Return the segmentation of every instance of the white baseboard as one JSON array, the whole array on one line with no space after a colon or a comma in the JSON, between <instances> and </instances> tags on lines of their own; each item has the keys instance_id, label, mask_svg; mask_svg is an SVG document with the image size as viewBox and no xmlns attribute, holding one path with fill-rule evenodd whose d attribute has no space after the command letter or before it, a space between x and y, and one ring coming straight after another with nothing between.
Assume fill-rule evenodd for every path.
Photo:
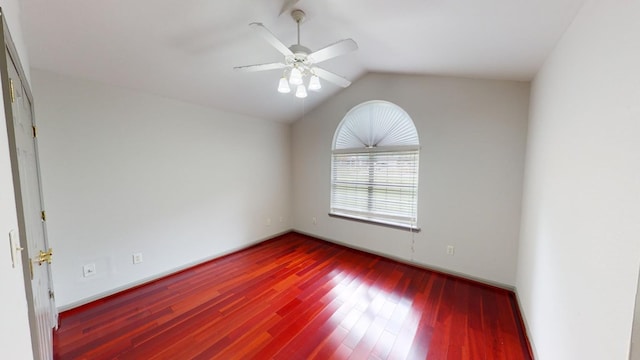
<instances>
[{"instance_id":1,"label":"white baseboard","mask_svg":"<svg viewBox=\"0 0 640 360\"><path fill-rule=\"evenodd\" d=\"M529 328L528 322L522 306L518 292L516 287L514 291L515 296L517 305L518 308L522 319L523 325L527 339L528 339L533 358L535 359L538 358L534 342L532 341L532 337Z\"/></svg>"},{"instance_id":2,"label":"white baseboard","mask_svg":"<svg viewBox=\"0 0 640 360\"><path fill-rule=\"evenodd\" d=\"M248 243L202 259L193 262L187 263L181 266L167 270L149 277L144 278L112 289L80 300L63 306L57 307L58 312L63 312L95 301L118 293L162 278L204 263L245 249L253 246L257 244L274 238L293 231L293 229L290 229L271 235L267 237L258 239Z\"/></svg>"},{"instance_id":3,"label":"white baseboard","mask_svg":"<svg viewBox=\"0 0 640 360\"><path fill-rule=\"evenodd\" d=\"M458 272L427 264L412 261L362 247L356 246L332 239L295 229L291 230L293 231L305 235L336 244L357 250L387 258L401 263L436 272L461 278L483 284L515 292L515 288L514 286L494 281L478 277L464 273Z\"/></svg>"}]
</instances>

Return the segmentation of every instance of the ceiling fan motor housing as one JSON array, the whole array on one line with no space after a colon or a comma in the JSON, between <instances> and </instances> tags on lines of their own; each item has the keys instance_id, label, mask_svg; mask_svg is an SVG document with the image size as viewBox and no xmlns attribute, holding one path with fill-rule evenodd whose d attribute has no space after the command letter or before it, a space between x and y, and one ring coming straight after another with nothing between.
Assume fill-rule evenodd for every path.
<instances>
[{"instance_id":1,"label":"ceiling fan motor housing","mask_svg":"<svg viewBox=\"0 0 640 360\"><path fill-rule=\"evenodd\" d=\"M311 64L309 61L308 56L311 52L309 48L298 44L294 44L288 48L293 52L293 56L287 56L285 61L288 66L297 68L303 73L307 73Z\"/></svg>"},{"instance_id":2,"label":"ceiling fan motor housing","mask_svg":"<svg viewBox=\"0 0 640 360\"><path fill-rule=\"evenodd\" d=\"M304 46L298 44L294 44L295 45L291 45L289 48L294 54L295 55L302 55L306 56L311 53L310 49Z\"/></svg>"}]
</instances>

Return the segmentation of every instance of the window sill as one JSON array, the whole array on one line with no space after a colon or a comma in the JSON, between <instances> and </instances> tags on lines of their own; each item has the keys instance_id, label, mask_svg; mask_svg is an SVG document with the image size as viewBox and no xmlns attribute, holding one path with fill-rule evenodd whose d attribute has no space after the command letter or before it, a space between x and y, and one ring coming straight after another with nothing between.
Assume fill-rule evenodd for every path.
<instances>
[{"instance_id":1,"label":"window sill","mask_svg":"<svg viewBox=\"0 0 640 360\"><path fill-rule=\"evenodd\" d=\"M396 229L408 231L413 232L419 232L422 230L418 227L414 227L409 225L394 223L372 220L367 218L348 215L332 213L327 214L331 217L348 220L359 222L388 227Z\"/></svg>"}]
</instances>

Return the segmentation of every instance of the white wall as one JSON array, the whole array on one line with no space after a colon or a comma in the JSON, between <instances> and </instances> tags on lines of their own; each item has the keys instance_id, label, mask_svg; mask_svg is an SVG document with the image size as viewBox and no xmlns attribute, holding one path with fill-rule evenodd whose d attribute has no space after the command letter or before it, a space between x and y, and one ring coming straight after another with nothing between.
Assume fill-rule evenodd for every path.
<instances>
[{"instance_id":1,"label":"white wall","mask_svg":"<svg viewBox=\"0 0 640 360\"><path fill-rule=\"evenodd\" d=\"M530 123L517 285L517 289L539 359L628 359L640 251L640 1L588 0L535 79L532 88Z\"/></svg>"},{"instance_id":2,"label":"white wall","mask_svg":"<svg viewBox=\"0 0 640 360\"><path fill-rule=\"evenodd\" d=\"M292 147L293 151L294 229L389 256L508 286L514 286L520 217L521 197L529 92L529 83L408 75L368 74L293 125ZM411 252L413 235L406 231L328 217L330 185L331 144L336 127L348 110L359 103L374 99L388 100L404 108L412 118L418 130L422 147L420 158L418 224L423 230L415 236L415 253ZM450 244L455 246L455 256L447 256L445 247ZM317 217L317 225L312 224L311 217Z\"/></svg>"},{"instance_id":3,"label":"white wall","mask_svg":"<svg viewBox=\"0 0 640 360\"><path fill-rule=\"evenodd\" d=\"M22 269L20 261L16 267L12 269L9 242L9 232L13 230L18 231L17 215L16 211L7 133L4 117L0 129L0 240L0 289L2 296L0 311L0 358L7 359L29 359L33 357L29 327L27 307ZM0 0L1 7L24 68L28 70L28 59L22 37L22 31L19 16L19 4L17 0ZM4 115L4 106L0 100L0 113Z\"/></svg>"},{"instance_id":4,"label":"white wall","mask_svg":"<svg viewBox=\"0 0 640 360\"><path fill-rule=\"evenodd\" d=\"M38 122L45 204L47 210L49 238L55 254L53 273L58 306L64 309L164 273L243 247L291 228L290 211L290 129L288 125L227 113L129 90L32 69L33 87ZM97 273L91 277L83 278L82 267L88 263L96 263ZM143 264L132 265L132 253L142 252Z\"/></svg>"}]
</instances>

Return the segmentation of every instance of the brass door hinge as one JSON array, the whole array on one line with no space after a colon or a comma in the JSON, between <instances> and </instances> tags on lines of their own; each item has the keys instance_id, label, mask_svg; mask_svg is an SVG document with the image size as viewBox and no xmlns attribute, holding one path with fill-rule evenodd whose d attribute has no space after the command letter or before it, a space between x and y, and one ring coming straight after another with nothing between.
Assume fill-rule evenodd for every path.
<instances>
[{"instance_id":1,"label":"brass door hinge","mask_svg":"<svg viewBox=\"0 0 640 360\"><path fill-rule=\"evenodd\" d=\"M37 136L37 128L36 126L32 126L33 133L33 137L36 138Z\"/></svg>"},{"instance_id":2,"label":"brass door hinge","mask_svg":"<svg viewBox=\"0 0 640 360\"><path fill-rule=\"evenodd\" d=\"M38 257L38 264L40 267L43 263L47 262L45 263L51 264L52 262L52 254L53 256L52 250L50 247L49 250L47 252L40 250Z\"/></svg>"},{"instance_id":3,"label":"brass door hinge","mask_svg":"<svg viewBox=\"0 0 640 360\"><path fill-rule=\"evenodd\" d=\"M42 221L46 221L46 213L45 211L41 211L41 217Z\"/></svg>"},{"instance_id":4,"label":"brass door hinge","mask_svg":"<svg viewBox=\"0 0 640 360\"><path fill-rule=\"evenodd\" d=\"M55 299L55 295L53 291L53 290L50 289L49 292L49 298L51 299Z\"/></svg>"},{"instance_id":5,"label":"brass door hinge","mask_svg":"<svg viewBox=\"0 0 640 360\"><path fill-rule=\"evenodd\" d=\"M14 84L12 79L10 79L10 94L11 102L13 103L15 100Z\"/></svg>"}]
</instances>

